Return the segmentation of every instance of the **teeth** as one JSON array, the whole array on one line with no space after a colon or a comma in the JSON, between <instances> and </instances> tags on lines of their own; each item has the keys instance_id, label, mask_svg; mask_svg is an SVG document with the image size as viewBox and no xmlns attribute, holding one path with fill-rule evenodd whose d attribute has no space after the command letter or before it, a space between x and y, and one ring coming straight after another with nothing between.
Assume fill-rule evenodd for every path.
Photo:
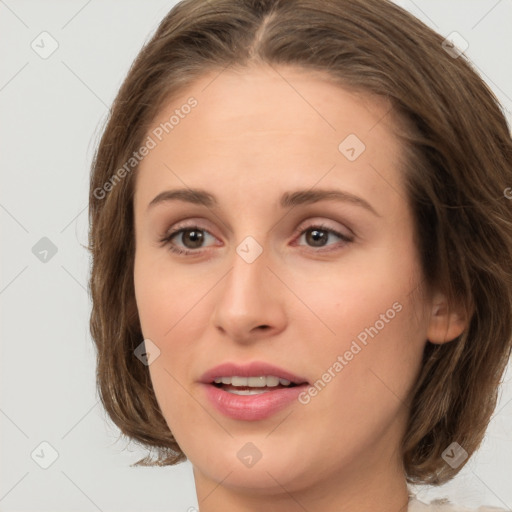
<instances>
[{"instance_id":1,"label":"teeth","mask_svg":"<svg viewBox=\"0 0 512 512\"><path fill-rule=\"evenodd\" d=\"M230 393L240 395L256 395L269 392L265 390L260 388L258 389L236 389L230 388L232 389L226 390Z\"/></svg>"},{"instance_id":2,"label":"teeth","mask_svg":"<svg viewBox=\"0 0 512 512\"><path fill-rule=\"evenodd\" d=\"M260 388L265 387L275 387L280 384L284 386L290 386L291 381L273 376L242 377L238 376L234 376L232 377L219 377L214 380L215 383L220 384L232 385L233 386Z\"/></svg>"}]
</instances>

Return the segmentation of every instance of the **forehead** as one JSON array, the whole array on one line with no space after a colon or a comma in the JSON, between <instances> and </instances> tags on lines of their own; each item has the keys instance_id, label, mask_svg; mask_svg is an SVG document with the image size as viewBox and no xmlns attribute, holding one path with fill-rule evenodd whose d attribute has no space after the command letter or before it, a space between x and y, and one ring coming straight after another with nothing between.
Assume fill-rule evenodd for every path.
<instances>
[{"instance_id":1,"label":"forehead","mask_svg":"<svg viewBox=\"0 0 512 512\"><path fill-rule=\"evenodd\" d=\"M393 116L390 102L381 97L344 89L327 75L298 68L275 68L263 66L240 70L228 69L205 74L179 95L164 105L152 124L147 134L155 140L156 145L142 161L138 169L137 190L151 188L151 193L156 192L159 172L163 179L174 181L181 175L191 182L208 180L212 187L215 182L243 180L248 186L267 180L305 179L301 185L310 186L334 165L346 183L368 177L368 171L361 173L363 166L397 167L400 146L392 131ZM195 107L183 107L191 104L190 98L194 99ZM353 159L354 153L362 153L360 157Z\"/></svg>"},{"instance_id":2,"label":"forehead","mask_svg":"<svg viewBox=\"0 0 512 512\"><path fill-rule=\"evenodd\" d=\"M248 69L212 71L199 78L182 93L163 106L153 124L156 126L169 120L173 113L185 104L192 95L198 103L187 116L194 118L195 129L200 127L211 136L227 133L232 137L243 138L248 133L266 134L272 131L299 132L318 132L322 137L331 136L336 141L348 128L363 134L371 129L391 111L391 104L386 98L360 91L348 90L337 83L327 73L294 67L255 66ZM173 135L187 129L182 127L178 130L173 130ZM240 132L239 127L245 127L246 131Z\"/></svg>"}]
</instances>

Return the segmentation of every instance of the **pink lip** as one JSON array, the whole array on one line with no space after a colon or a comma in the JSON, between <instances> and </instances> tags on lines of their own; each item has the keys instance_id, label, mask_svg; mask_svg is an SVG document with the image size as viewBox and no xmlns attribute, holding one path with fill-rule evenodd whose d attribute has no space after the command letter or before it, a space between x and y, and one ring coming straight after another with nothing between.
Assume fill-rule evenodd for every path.
<instances>
[{"instance_id":1,"label":"pink lip","mask_svg":"<svg viewBox=\"0 0 512 512\"><path fill-rule=\"evenodd\" d=\"M208 370L200 379L208 399L217 410L223 414L234 419L249 421L255 421L265 419L286 407L295 401L300 393L309 385L305 379L273 365L261 362L255 362L245 365L239 365L232 363L225 363ZM248 377L270 375L289 380L297 385L290 388L281 388L255 395L235 395L213 385L214 379L218 377L235 376Z\"/></svg>"},{"instance_id":2,"label":"pink lip","mask_svg":"<svg viewBox=\"0 0 512 512\"><path fill-rule=\"evenodd\" d=\"M200 382L211 384L216 377L229 377L236 376L245 377L270 375L289 380L296 384L306 383L307 379L301 377L293 374L279 367L266 363L258 361L243 365L239 365L234 363L224 363L213 368L204 373L200 379Z\"/></svg>"}]
</instances>

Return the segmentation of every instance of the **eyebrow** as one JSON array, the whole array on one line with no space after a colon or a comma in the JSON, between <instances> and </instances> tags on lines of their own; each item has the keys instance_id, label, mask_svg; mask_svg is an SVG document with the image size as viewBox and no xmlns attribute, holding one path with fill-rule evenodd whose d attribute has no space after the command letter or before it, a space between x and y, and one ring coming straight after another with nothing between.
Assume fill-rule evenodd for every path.
<instances>
[{"instance_id":1,"label":"eyebrow","mask_svg":"<svg viewBox=\"0 0 512 512\"><path fill-rule=\"evenodd\" d=\"M314 203L325 200L332 200L350 203L368 210L376 216L382 217L365 199L345 191L333 189L316 189L314 190L300 190L284 193L280 199L280 207L285 208ZM167 190L160 193L148 204L148 210L159 204L170 202L178 200L213 208L218 207L219 204L215 196L201 189L187 189L179 189Z\"/></svg>"}]
</instances>

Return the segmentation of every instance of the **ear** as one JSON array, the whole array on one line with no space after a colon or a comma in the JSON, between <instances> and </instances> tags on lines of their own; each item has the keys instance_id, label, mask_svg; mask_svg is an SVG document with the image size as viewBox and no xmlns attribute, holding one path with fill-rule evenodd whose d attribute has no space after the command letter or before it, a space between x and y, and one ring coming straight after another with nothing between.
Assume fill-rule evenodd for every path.
<instances>
[{"instance_id":1,"label":"ear","mask_svg":"<svg viewBox=\"0 0 512 512\"><path fill-rule=\"evenodd\" d=\"M461 334L466 328L468 324L467 318L463 308L461 306L455 307L449 307L446 297L439 292L432 301L432 306L427 333L427 338L431 343L440 344L451 341Z\"/></svg>"}]
</instances>

